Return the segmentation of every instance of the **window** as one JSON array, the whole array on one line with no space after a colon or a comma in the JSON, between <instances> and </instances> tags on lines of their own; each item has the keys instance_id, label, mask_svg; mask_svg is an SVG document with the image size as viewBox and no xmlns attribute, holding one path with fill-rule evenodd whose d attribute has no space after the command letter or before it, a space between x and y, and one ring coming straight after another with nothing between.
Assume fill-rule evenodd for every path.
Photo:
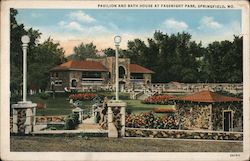
<instances>
[{"instance_id":1,"label":"window","mask_svg":"<svg viewBox=\"0 0 250 161\"><path fill-rule=\"evenodd\" d=\"M59 75L58 72L53 72L50 74L51 78L56 77L57 79Z\"/></svg>"},{"instance_id":2,"label":"window","mask_svg":"<svg viewBox=\"0 0 250 161\"><path fill-rule=\"evenodd\" d=\"M144 79L143 74L141 73L131 73L130 78L131 79Z\"/></svg>"},{"instance_id":3,"label":"window","mask_svg":"<svg viewBox=\"0 0 250 161\"><path fill-rule=\"evenodd\" d=\"M56 80L55 82L55 86L62 86L62 80Z\"/></svg>"},{"instance_id":4,"label":"window","mask_svg":"<svg viewBox=\"0 0 250 161\"><path fill-rule=\"evenodd\" d=\"M101 72L82 72L82 78L101 78Z\"/></svg>"}]
</instances>

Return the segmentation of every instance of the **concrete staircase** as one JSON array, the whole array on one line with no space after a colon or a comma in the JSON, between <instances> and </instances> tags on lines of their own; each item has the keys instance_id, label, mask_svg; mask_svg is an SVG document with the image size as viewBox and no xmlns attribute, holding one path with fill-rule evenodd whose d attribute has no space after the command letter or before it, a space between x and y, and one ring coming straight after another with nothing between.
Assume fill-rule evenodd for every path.
<instances>
[{"instance_id":1,"label":"concrete staircase","mask_svg":"<svg viewBox=\"0 0 250 161\"><path fill-rule=\"evenodd\" d=\"M145 100L147 98L156 94L156 92L144 92L138 97L136 98L139 100Z\"/></svg>"}]
</instances>

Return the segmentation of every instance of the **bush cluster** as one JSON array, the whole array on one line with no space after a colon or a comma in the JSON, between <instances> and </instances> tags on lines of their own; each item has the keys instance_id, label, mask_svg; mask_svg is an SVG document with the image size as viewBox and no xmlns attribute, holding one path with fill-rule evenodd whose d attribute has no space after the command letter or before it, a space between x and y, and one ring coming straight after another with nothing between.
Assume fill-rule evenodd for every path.
<instances>
[{"instance_id":1,"label":"bush cluster","mask_svg":"<svg viewBox=\"0 0 250 161\"><path fill-rule=\"evenodd\" d=\"M73 99L74 101L77 100L83 101L86 100L91 100L98 95L94 93L79 93L77 94L71 94L69 97L69 99Z\"/></svg>"},{"instance_id":2,"label":"bush cluster","mask_svg":"<svg viewBox=\"0 0 250 161\"><path fill-rule=\"evenodd\" d=\"M75 113L70 113L72 114L67 115L65 119L65 127L63 127L67 130L71 130L76 128L79 123L79 119L78 121L79 117L79 115Z\"/></svg>"},{"instance_id":3,"label":"bush cluster","mask_svg":"<svg viewBox=\"0 0 250 161\"><path fill-rule=\"evenodd\" d=\"M50 97L49 93L42 92L44 93L40 93L39 96L40 98L45 100L49 98Z\"/></svg>"},{"instance_id":4,"label":"bush cluster","mask_svg":"<svg viewBox=\"0 0 250 161\"><path fill-rule=\"evenodd\" d=\"M151 112L146 112L148 113L133 114L127 115L126 118L126 127L137 128L143 128L160 129L178 129L178 127L177 122L174 115L172 115L166 116L168 115L162 116L156 116Z\"/></svg>"},{"instance_id":5,"label":"bush cluster","mask_svg":"<svg viewBox=\"0 0 250 161\"><path fill-rule=\"evenodd\" d=\"M157 96L151 96L142 101L142 103L149 104L168 104L170 99L173 98L174 98L174 96L168 95L159 95Z\"/></svg>"}]
</instances>

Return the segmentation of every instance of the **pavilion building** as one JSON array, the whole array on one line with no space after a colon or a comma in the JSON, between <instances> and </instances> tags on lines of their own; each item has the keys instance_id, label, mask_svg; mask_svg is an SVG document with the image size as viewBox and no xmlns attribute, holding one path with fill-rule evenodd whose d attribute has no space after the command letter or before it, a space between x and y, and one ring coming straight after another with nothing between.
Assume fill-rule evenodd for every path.
<instances>
[{"instance_id":1,"label":"pavilion building","mask_svg":"<svg viewBox=\"0 0 250 161\"><path fill-rule=\"evenodd\" d=\"M115 57L108 57L106 58L98 59L76 60L71 60L65 63L59 65L55 67L50 70L50 88L56 91L64 91L65 88L70 89L76 89L86 91L84 90L97 89L107 89L113 90L115 83ZM119 58L119 87L121 91L128 87L135 85L146 85L151 83L151 76L154 72L148 69L137 64L130 64L130 59L126 58Z\"/></svg>"}]
</instances>

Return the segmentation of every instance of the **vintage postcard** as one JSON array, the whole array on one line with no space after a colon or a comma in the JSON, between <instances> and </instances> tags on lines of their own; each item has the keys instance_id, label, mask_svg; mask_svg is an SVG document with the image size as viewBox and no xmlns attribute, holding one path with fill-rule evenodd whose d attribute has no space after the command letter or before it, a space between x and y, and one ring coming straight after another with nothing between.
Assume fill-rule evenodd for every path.
<instances>
[{"instance_id":1,"label":"vintage postcard","mask_svg":"<svg viewBox=\"0 0 250 161\"><path fill-rule=\"evenodd\" d=\"M2 0L1 5L1 143L1 160L142 160L249 160L249 99L250 63L249 54L249 3L245 1L139 1L112 1L76 1Z\"/></svg>"}]
</instances>

